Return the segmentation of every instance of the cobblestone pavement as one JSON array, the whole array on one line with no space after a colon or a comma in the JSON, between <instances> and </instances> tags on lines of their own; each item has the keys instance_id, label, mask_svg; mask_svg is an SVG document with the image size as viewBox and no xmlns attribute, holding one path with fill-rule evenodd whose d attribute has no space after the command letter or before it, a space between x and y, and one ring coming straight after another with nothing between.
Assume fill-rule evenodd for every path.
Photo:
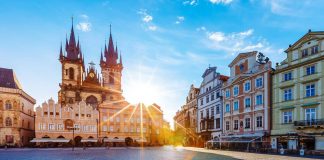
<instances>
[{"instance_id":1,"label":"cobblestone pavement","mask_svg":"<svg viewBox=\"0 0 324 160\"><path fill-rule=\"evenodd\" d=\"M309 159L310 160L319 159L323 159L324 157L297 157L280 155L270 154L262 154L246 152L229 151L219 150L210 150L202 148L188 147L182 147L186 150L200 152L218 154L216 155L221 155L234 158L237 159L257 160L284 160L305 160Z\"/></svg>"},{"instance_id":2,"label":"cobblestone pavement","mask_svg":"<svg viewBox=\"0 0 324 160\"><path fill-rule=\"evenodd\" d=\"M73 151L69 148L54 148L40 149L36 148L16 149L7 149L9 150L0 149L0 160L19 160L23 159L32 160L75 160L73 159L82 160L102 160L100 159L108 160L106 159L113 160L231 160L235 158L207 153L184 150L183 148L175 147L152 147L138 148L134 147L128 148L124 147L108 148L110 149L102 148L89 148L85 150L81 148L77 148Z\"/></svg>"}]
</instances>

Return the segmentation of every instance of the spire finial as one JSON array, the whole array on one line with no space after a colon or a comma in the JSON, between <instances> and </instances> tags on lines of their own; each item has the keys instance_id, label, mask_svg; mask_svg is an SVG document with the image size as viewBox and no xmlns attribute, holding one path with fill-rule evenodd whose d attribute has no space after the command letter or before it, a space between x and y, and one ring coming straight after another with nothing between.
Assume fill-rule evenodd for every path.
<instances>
[{"instance_id":1,"label":"spire finial","mask_svg":"<svg viewBox=\"0 0 324 160\"><path fill-rule=\"evenodd\" d=\"M111 23L110 25L110 35L111 33Z\"/></svg>"}]
</instances>

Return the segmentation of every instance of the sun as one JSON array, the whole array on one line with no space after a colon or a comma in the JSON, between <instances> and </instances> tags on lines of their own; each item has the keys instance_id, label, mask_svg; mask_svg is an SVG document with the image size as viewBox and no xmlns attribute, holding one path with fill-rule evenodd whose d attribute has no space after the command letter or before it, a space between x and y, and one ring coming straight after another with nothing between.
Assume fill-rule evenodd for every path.
<instances>
[{"instance_id":1,"label":"sun","mask_svg":"<svg viewBox=\"0 0 324 160\"><path fill-rule=\"evenodd\" d=\"M133 104L144 103L145 107L146 106L153 104L157 100L159 91L158 87L153 85L149 83L141 82L134 82L130 84L125 91L125 96L129 102Z\"/></svg>"}]
</instances>

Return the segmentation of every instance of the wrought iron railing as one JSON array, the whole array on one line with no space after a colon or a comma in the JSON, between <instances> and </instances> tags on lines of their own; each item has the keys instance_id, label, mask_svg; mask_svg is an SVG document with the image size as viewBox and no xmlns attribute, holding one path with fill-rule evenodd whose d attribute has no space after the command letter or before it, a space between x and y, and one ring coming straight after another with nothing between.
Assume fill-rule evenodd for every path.
<instances>
[{"instance_id":1,"label":"wrought iron railing","mask_svg":"<svg viewBox=\"0 0 324 160\"><path fill-rule=\"evenodd\" d=\"M313 120L308 120L294 121L294 126L309 126L320 125L324 125L324 119L311 119Z\"/></svg>"}]
</instances>

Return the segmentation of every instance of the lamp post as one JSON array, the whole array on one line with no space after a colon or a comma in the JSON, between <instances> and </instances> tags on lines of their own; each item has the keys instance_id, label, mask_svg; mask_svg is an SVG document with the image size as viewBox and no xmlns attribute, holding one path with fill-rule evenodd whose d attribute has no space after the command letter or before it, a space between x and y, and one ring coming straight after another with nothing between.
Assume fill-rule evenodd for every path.
<instances>
[{"instance_id":1,"label":"lamp post","mask_svg":"<svg viewBox=\"0 0 324 160\"><path fill-rule=\"evenodd\" d=\"M73 133L72 138L72 151L74 151L75 144L74 135L74 131L79 129L75 127L68 127L69 130L72 130L72 135Z\"/></svg>"}]
</instances>

